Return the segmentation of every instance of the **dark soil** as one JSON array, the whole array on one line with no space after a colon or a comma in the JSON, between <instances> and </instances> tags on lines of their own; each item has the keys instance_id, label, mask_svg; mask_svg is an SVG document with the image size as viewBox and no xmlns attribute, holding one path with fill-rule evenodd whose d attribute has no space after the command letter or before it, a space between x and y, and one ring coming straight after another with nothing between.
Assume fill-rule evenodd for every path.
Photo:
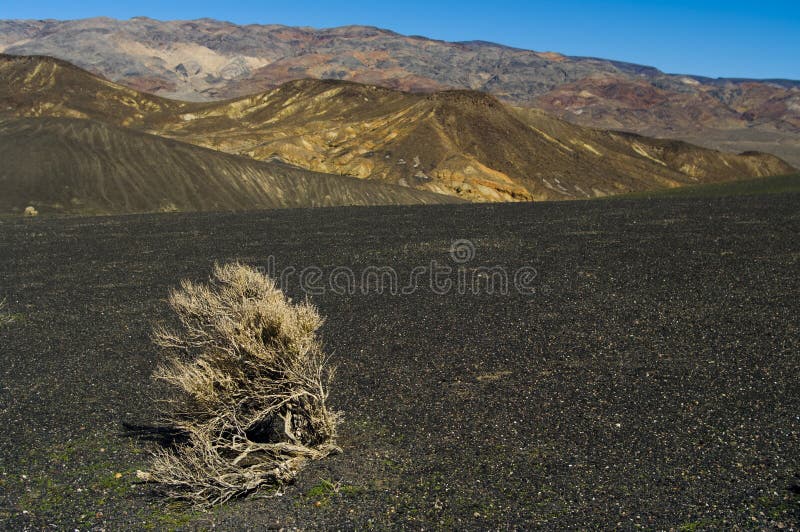
<instances>
[{"instance_id":1,"label":"dark soil","mask_svg":"<svg viewBox=\"0 0 800 532\"><path fill-rule=\"evenodd\" d=\"M72 528L291 527L317 529L403 526L409 528L648 528L665 529L798 527L800 456L800 297L800 195L537 204L320 209L233 214L172 214L119 217L0 220L0 293L17 320L0 328L0 529ZM462 266L468 277L479 267L536 268L531 293L437 294L424 276L419 290L406 294L311 294L327 321L321 333L338 371L330 401L345 414L339 441L345 453L308 466L280 497L240 500L203 514L168 505L134 479L155 443L126 435L123 423L153 425L155 399L165 391L149 379L159 355L148 338L153 322L171 319L164 298L182 278L205 280L214 261L238 260L267 268L273 255L276 269L347 266L359 274L368 266L393 266L405 286L415 266L456 266L448 251L456 238L474 242L475 256ZM285 284L292 296L304 297L296 276Z\"/></svg>"}]
</instances>

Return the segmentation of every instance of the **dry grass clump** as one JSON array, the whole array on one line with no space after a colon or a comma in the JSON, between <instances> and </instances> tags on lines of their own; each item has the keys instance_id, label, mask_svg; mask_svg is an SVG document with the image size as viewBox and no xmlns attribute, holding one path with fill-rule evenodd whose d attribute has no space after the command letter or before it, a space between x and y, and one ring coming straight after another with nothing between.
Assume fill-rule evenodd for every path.
<instances>
[{"instance_id":1,"label":"dry grass clump","mask_svg":"<svg viewBox=\"0 0 800 532\"><path fill-rule=\"evenodd\" d=\"M143 480L158 483L168 497L187 500L201 506L217 504L265 487L276 488L293 479L306 460L320 459L338 450L335 444L338 415L326 408L327 386L332 375L316 335L322 319L310 303L293 304L269 277L249 267L239 264L215 265L209 284L196 284L185 280L170 294L169 303L177 314L180 324L178 330L156 329L155 342L169 354L168 361L158 368L154 376L170 384L180 392L177 397L166 402L164 412L170 424L185 435L185 439L174 446L157 451L149 472L138 472Z\"/></svg>"}]
</instances>

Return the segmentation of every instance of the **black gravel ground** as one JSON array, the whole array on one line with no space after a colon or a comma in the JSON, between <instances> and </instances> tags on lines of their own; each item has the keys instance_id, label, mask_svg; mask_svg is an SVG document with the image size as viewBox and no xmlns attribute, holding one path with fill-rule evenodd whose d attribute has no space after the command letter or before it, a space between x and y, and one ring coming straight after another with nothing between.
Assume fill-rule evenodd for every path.
<instances>
[{"instance_id":1,"label":"black gravel ground","mask_svg":"<svg viewBox=\"0 0 800 532\"><path fill-rule=\"evenodd\" d=\"M0 528L266 528L546 528L581 527L671 529L738 528L797 528L800 521L800 336L799 332L800 194L786 196L501 205L322 209L232 214L155 215L96 218L0 220L0 293L17 319L0 330ZM345 453L310 465L281 497L241 500L205 514L166 504L134 480L134 470L146 467L150 443L125 435L122 422L152 424L154 398L164 391L148 378L159 357L148 338L152 322L170 318L164 296L182 278L205 280L214 261L239 260L267 268L273 255L275 269L321 267L324 279L338 265L360 274L368 266L393 266L405 286L414 267L456 266L486 282L480 267L529 268L526 294L511 286L508 294L437 293L423 274L413 294L325 293L310 296L328 318L322 336L339 369L330 402L346 416L339 439ZM472 260L456 264L448 251L456 238L474 243ZM294 276L284 285L295 297L303 294ZM458 284L457 270L447 278Z\"/></svg>"}]
</instances>

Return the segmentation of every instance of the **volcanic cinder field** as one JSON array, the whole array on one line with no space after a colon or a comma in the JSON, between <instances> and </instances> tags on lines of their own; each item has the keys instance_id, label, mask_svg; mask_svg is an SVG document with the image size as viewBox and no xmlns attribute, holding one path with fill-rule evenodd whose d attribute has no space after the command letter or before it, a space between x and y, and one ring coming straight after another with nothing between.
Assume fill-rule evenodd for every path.
<instances>
[{"instance_id":1,"label":"volcanic cinder field","mask_svg":"<svg viewBox=\"0 0 800 532\"><path fill-rule=\"evenodd\" d=\"M799 330L800 194L787 193L768 196L624 200L559 203L308 209L229 214L165 214L74 218L0 219L0 292L15 320L0 329L0 529L241 528L363 529L368 528L644 528L664 529L796 527L800 517L800 355ZM439 264L472 274L482 267L531 272L523 294L511 286L506 295L439 290L423 277L416 289L394 295L361 288L341 296L329 289L308 295L327 319L321 334L338 372L331 389L330 406L345 413L338 440L344 453L308 465L280 497L240 499L205 514L167 504L134 479L157 442L131 434L127 427L156 425L155 402L166 391L149 377L161 356L148 338L155 323L172 319L164 298L182 279L205 280L214 262L234 261L277 270L346 267L357 273L369 267L392 266L404 286L415 267ZM464 239L473 247L456 262L449 252L454 241ZM306 296L294 276L285 288L295 299Z\"/></svg>"}]
</instances>

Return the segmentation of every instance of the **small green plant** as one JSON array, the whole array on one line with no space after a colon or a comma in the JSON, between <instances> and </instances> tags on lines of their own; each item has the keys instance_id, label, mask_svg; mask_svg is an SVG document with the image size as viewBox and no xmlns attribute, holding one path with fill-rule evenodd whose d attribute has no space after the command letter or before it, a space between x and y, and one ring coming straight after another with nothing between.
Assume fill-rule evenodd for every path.
<instances>
[{"instance_id":1,"label":"small green plant","mask_svg":"<svg viewBox=\"0 0 800 532\"><path fill-rule=\"evenodd\" d=\"M6 300L0 300L0 326L2 326L10 324L17 320L19 316L7 312L6 307Z\"/></svg>"},{"instance_id":2,"label":"small green plant","mask_svg":"<svg viewBox=\"0 0 800 532\"><path fill-rule=\"evenodd\" d=\"M306 492L306 498L319 499L317 500L328 498L332 495L338 493L340 488L340 482L335 483L323 478L319 483Z\"/></svg>"},{"instance_id":3,"label":"small green plant","mask_svg":"<svg viewBox=\"0 0 800 532\"><path fill-rule=\"evenodd\" d=\"M165 403L164 414L171 428L183 435L182 441L172 447L157 450L149 471L137 473L140 479L158 484L168 498L186 500L195 505L207 507L265 488L277 489L293 479L306 461L320 459L340 449L334 444L339 415L327 409L328 383L332 376L316 333L323 320L311 303L293 303L276 285L275 281L255 269L239 264L215 265L209 284L197 284L186 281L170 294L169 303L178 316L179 327L175 330L156 328L155 341L169 356L154 375L179 392Z\"/></svg>"},{"instance_id":4,"label":"small green plant","mask_svg":"<svg viewBox=\"0 0 800 532\"><path fill-rule=\"evenodd\" d=\"M326 506L334 496L341 496L353 495L364 491L361 487L343 484L340 482L336 482L326 479L322 479L314 486L306 492L305 496L307 499L314 500L314 504L318 506Z\"/></svg>"}]
</instances>

